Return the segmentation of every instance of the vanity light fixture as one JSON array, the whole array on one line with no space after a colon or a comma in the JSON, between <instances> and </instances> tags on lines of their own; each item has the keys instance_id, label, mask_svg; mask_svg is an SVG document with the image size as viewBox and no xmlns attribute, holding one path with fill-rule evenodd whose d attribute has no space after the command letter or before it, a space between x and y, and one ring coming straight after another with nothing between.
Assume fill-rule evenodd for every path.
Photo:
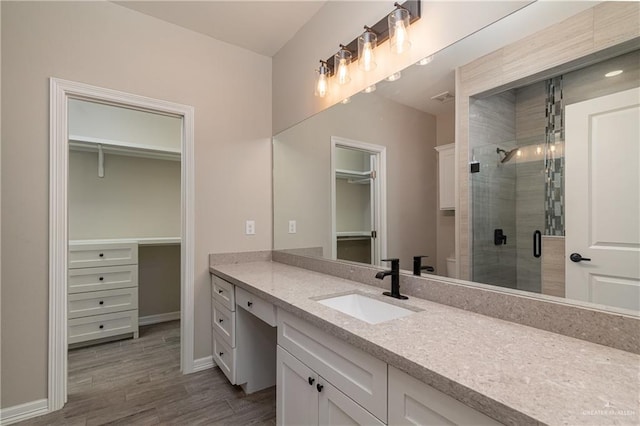
<instances>
[{"instance_id":1,"label":"vanity light fixture","mask_svg":"<svg viewBox=\"0 0 640 426\"><path fill-rule=\"evenodd\" d=\"M349 83L351 79L349 72L349 65L352 59L352 54L344 45L340 44L340 50L336 54L334 58L334 64L337 69L336 72L336 76L338 84L343 85Z\"/></svg>"},{"instance_id":2,"label":"vanity light fixture","mask_svg":"<svg viewBox=\"0 0 640 426\"><path fill-rule=\"evenodd\" d=\"M428 64L432 62L434 57L432 56L434 55L430 55L416 62L416 65L421 66L423 66Z\"/></svg>"},{"instance_id":3,"label":"vanity light fixture","mask_svg":"<svg viewBox=\"0 0 640 426\"><path fill-rule=\"evenodd\" d=\"M326 61L320 60L320 65L317 71L318 75L315 87L315 96L322 98L325 97L328 92L329 88L329 77L331 73Z\"/></svg>"},{"instance_id":4,"label":"vanity light fixture","mask_svg":"<svg viewBox=\"0 0 640 426\"><path fill-rule=\"evenodd\" d=\"M376 86L377 85L373 84L367 87L363 90L363 93L371 93L375 91L376 90Z\"/></svg>"},{"instance_id":5,"label":"vanity light fixture","mask_svg":"<svg viewBox=\"0 0 640 426\"><path fill-rule=\"evenodd\" d=\"M399 80L401 77L401 72L399 71L393 74L392 74L385 79L390 82L391 82Z\"/></svg>"},{"instance_id":6,"label":"vanity light fixture","mask_svg":"<svg viewBox=\"0 0 640 426\"><path fill-rule=\"evenodd\" d=\"M409 39L408 28L410 24L410 11L396 2L394 5L397 8L388 15L389 38L391 51L397 54L401 54L407 51L412 46Z\"/></svg>"},{"instance_id":7,"label":"vanity light fixture","mask_svg":"<svg viewBox=\"0 0 640 426\"><path fill-rule=\"evenodd\" d=\"M364 26L365 30L358 38L358 64L360 69L367 72L376 68L377 64L375 60L375 53L374 51L377 46L377 35L368 26Z\"/></svg>"},{"instance_id":8,"label":"vanity light fixture","mask_svg":"<svg viewBox=\"0 0 640 426\"><path fill-rule=\"evenodd\" d=\"M616 71L612 71L605 74L605 78L606 76L607 78L617 76L623 73L623 70L614 70Z\"/></svg>"}]
</instances>

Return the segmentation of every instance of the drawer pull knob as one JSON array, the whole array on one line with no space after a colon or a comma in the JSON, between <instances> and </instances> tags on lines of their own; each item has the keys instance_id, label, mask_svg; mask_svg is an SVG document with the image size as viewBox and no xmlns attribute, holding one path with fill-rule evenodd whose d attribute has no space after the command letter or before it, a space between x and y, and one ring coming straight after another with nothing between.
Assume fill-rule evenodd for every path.
<instances>
[{"instance_id":1,"label":"drawer pull knob","mask_svg":"<svg viewBox=\"0 0 640 426\"><path fill-rule=\"evenodd\" d=\"M219 319L219 323L223 323L223 319L221 319L223 318Z\"/></svg>"},{"instance_id":2,"label":"drawer pull knob","mask_svg":"<svg viewBox=\"0 0 640 426\"><path fill-rule=\"evenodd\" d=\"M249 306L250 308L253 304L253 302L249 301L247 303L248 308Z\"/></svg>"},{"instance_id":3,"label":"drawer pull knob","mask_svg":"<svg viewBox=\"0 0 640 426\"><path fill-rule=\"evenodd\" d=\"M224 354L224 352L219 352L219 356L223 356Z\"/></svg>"},{"instance_id":4,"label":"drawer pull knob","mask_svg":"<svg viewBox=\"0 0 640 426\"><path fill-rule=\"evenodd\" d=\"M99 328L102 329L104 328L104 325L100 325Z\"/></svg>"},{"instance_id":5,"label":"drawer pull knob","mask_svg":"<svg viewBox=\"0 0 640 426\"><path fill-rule=\"evenodd\" d=\"M100 257L104 257L104 253L100 253L99 256Z\"/></svg>"},{"instance_id":6,"label":"drawer pull knob","mask_svg":"<svg viewBox=\"0 0 640 426\"><path fill-rule=\"evenodd\" d=\"M220 288L218 291L219 294L222 294L223 292L222 288L221 290Z\"/></svg>"},{"instance_id":7,"label":"drawer pull knob","mask_svg":"<svg viewBox=\"0 0 640 426\"><path fill-rule=\"evenodd\" d=\"M102 305L104 304L104 301L99 301L99 304Z\"/></svg>"},{"instance_id":8,"label":"drawer pull knob","mask_svg":"<svg viewBox=\"0 0 640 426\"><path fill-rule=\"evenodd\" d=\"M99 277L99 281L103 281L104 279L104 277Z\"/></svg>"},{"instance_id":9,"label":"drawer pull knob","mask_svg":"<svg viewBox=\"0 0 640 426\"><path fill-rule=\"evenodd\" d=\"M320 384L317 384L316 387L318 392L321 392L324 386Z\"/></svg>"},{"instance_id":10,"label":"drawer pull knob","mask_svg":"<svg viewBox=\"0 0 640 426\"><path fill-rule=\"evenodd\" d=\"M315 381L315 379L311 377L308 377L308 381L309 385L313 385L313 384Z\"/></svg>"}]
</instances>

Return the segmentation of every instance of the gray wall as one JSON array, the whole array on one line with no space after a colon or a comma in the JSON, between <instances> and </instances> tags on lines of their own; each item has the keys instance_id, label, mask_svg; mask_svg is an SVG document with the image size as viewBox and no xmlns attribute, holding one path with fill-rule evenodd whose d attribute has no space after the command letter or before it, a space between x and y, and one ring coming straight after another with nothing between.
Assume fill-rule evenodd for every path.
<instances>
[{"instance_id":1,"label":"gray wall","mask_svg":"<svg viewBox=\"0 0 640 426\"><path fill-rule=\"evenodd\" d=\"M446 259L449 257L455 257L455 210L439 210L439 206L437 206L436 217L437 239L437 257L435 261L436 273L442 276L447 276L447 266ZM455 113L452 111L451 113L438 115L436 118L436 145L445 145L455 142ZM429 259L425 264L433 264L433 259Z\"/></svg>"},{"instance_id":2,"label":"gray wall","mask_svg":"<svg viewBox=\"0 0 640 426\"><path fill-rule=\"evenodd\" d=\"M210 329L210 290L208 264L208 253L271 249L271 59L127 9L111 2L1 2L2 14L2 189L2 294L1 309L2 363L1 368L2 408L47 398L48 275L49 109L49 77L56 77L194 106L195 110L195 332L194 356L198 360L211 354ZM256 219L257 235L244 236L245 219ZM225 66L220 66L220 58L225 58Z\"/></svg>"}]
</instances>

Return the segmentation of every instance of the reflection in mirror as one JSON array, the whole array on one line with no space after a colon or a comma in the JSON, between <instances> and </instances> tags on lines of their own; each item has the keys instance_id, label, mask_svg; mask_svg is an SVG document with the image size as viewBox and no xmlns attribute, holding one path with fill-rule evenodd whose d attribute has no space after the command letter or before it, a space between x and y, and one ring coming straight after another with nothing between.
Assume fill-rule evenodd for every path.
<instances>
[{"instance_id":1,"label":"reflection in mirror","mask_svg":"<svg viewBox=\"0 0 640 426\"><path fill-rule=\"evenodd\" d=\"M486 97L479 95L472 99L470 109L470 146L473 160L479 164L478 172L471 174L473 221L473 281L619 307L636 311L640 310L640 282L638 250L640 238L640 161L638 125L638 85L640 81L640 53L636 50L555 77ZM582 262L570 260L573 251L583 257ZM599 261L586 264L593 257ZM599 119L587 118L599 114Z\"/></svg>"},{"instance_id":2,"label":"reflection in mirror","mask_svg":"<svg viewBox=\"0 0 640 426\"><path fill-rule=\"evenodd\" d=\"M630 273L597 272L589 276L584 273L594 266L585 260L595 256L590 249L574 247L567 237L572 225L577 227L571 234L587 235L586 207L571 207L572 195L586 193L584 183L572 189L568 173L577 160L570 144L569 110L585 101L638 87L638 52L629 44L579 60L564 68L559 65L553 78L530 79L517 88L499 94L494 91L472 97L469 112L470 152L456 152L457 158L470 158L471 207L472 277L477 282L626 309L638 310L638 241L628 238L639 235L639 187L630 188L626 182L639 183L638 147L633 125L629 124L629 137L616 149L603 148L614 142L597 145L599 174L583 178L597 183L591 191L593 213L602 220L597 230L601 245L628 252L629 258L617 262L628 267ZM455 70L520 38L518 34L503 34L508 28L521 30L527 20L518 18L520 11L434 54L428 65L405 68L399 81L379 81L376 92L354 96L349 104L338 104L273 137L274 172L274 250L313 248L325 258L334 258L331 247L331 137L340 137L387 147L387 256L401 258L401 269L410 271L414 255L428 255L423 264L435 267L435 274L447 277L447 261L455 251L455 210L449 210L443 179L437 171L443 163L445 146L455 141L455 103L449 100L455 92ZM582 267L576 282L588 283L575 290L567 281L571 268ZM298 222L297 234L287 233L287 224L291 219ZM619 200L610 195L622 187L628 188ZM570 253L582 254L583 262L571 262ZM604 78L604 74L623 68L623 73ZM609 174L604 180L599 177L606 169Z\"/></svg>"}]
</instances>

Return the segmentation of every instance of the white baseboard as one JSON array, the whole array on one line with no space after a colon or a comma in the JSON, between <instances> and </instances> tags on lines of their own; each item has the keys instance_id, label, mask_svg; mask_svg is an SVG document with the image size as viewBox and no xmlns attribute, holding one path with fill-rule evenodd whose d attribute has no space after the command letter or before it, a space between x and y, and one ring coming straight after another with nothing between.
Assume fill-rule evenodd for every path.
<instances>
[{"instance_id":1,"label":"white baseboard","mask_svg":"<svg viewBox=\"0 0 640 426\"><path fill-rule=\"evenodd\" d=\"M193 371L191 372L196 372L216 367L216 363L214 362L213 358L210 354L209 356L197 359L194 360L193 365Z\"/></svg>"},{"instance_id":2,"label":"white baseboard","mask_svg":"<svg viewBox=\"0 0 640 426\"><path fill-rule=\"evenodd\" d=\"M49 413L48 403L48 399L41 399L39 400L33 401L15 406L4 408L0 410L0 424L7 425L15 423Z\"/></svg>"},{"instance_id":3,"label":"white baseboard","mask_svg":"<svg viewBox=\"0 0 640 426\"><path fill-rule=\"evenodd\" d=\"M172 312L141 317L140 316L138 320L139 326L149 325L164 322L176 320L180 320L180 311L175 311L177 312Z\"/></svg>"}]
</instances>

